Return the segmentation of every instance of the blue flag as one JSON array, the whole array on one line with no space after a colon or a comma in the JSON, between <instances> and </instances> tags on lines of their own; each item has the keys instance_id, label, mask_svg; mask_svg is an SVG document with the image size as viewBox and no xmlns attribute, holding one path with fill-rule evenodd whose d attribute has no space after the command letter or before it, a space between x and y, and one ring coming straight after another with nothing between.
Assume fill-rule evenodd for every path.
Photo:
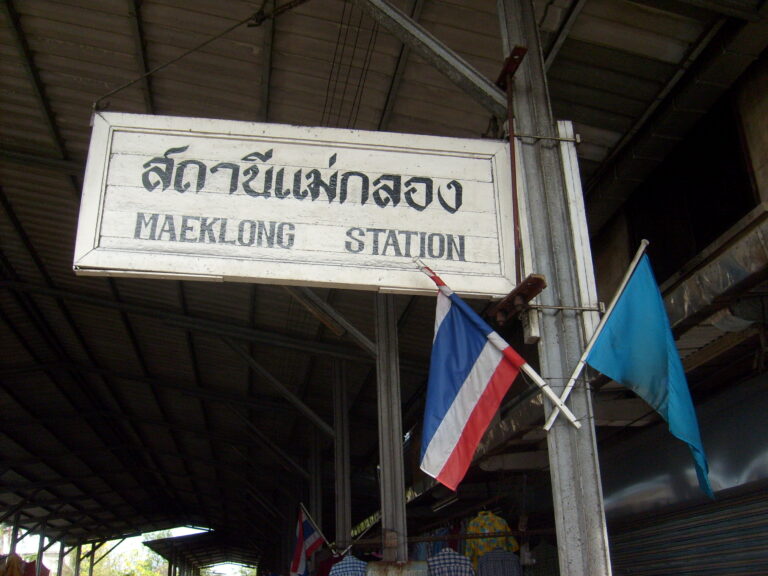
<instances>
[{"instance_id":1,"label":"blue flag","mask_svg":"<svg viewBox=\"0 0 768 576\"><path fill-rule=\"evenodd\" d=\"M708 475L708 466L699 431L696 415L683 368L674 340L661 295L653 274L648 257L644 255L619 298L586 359L586 363L605 375L631 389L659 413L667 422L671 433L688 444L692 453L700 487L710 498L714 498Z\"/></svg>"}]
</instances>

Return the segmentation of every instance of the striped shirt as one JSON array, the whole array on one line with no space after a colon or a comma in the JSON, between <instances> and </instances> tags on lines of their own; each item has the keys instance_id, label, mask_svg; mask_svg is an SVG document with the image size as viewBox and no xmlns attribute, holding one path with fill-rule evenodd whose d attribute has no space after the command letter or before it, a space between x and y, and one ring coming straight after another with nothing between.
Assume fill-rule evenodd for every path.
<instances>
[{"instance_id":1,"label":"striped shirt","mask_svg":"<svg viewBox=\"0 0 768 576\"><path fill-rule=\"evenodd\" d=\"M450 548L445 548L427 560L429 576L474 576L474 571L469 559Z\"/></svg>"},{"instance_id":2,"label":"striped shirt","mask_svg":"<svg viewBox=\"0 0 768 576\"><path fill-rule=\"evenodd\" d=\"M366 576L367 563L351 555L349 555L340 562L331 567L330 576Z\"/></svg>"}]
</instances>

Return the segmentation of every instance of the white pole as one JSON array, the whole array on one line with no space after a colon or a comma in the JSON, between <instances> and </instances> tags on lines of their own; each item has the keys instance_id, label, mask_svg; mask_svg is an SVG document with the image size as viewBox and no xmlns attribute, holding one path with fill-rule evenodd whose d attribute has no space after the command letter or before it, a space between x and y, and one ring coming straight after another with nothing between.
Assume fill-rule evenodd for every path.
<instances>
[{"instance_id":1,"label":"white pole","mask_svg":"<svg viewBox=\"0 0 768 576\"><path fill-rule=\"evenodd\" d=\"M318 533L327 546L333 551L334 549L325 536L320 528L315 522L311 515L309 513L306 508L302 502L300 502L300 507L308 520L312 525Z\"/></svg>"},{"instance_id":2,"label":"white pole","mask_svg":"<svg viewBox=\"0 0 768 576\"><path fill-rule=\"evenodd\" d=\"M578 362L560 398L560 402L565 402L573 388L576 380L579 376L584 368L586 359L612 312L619 298L623 292L646 249L649 244L647 240L643 239L620 284L606 312L601 319L581 357ZM545 430L549 431L560 412L560 408L556 404L544 426Z\"/></svg>"}]
</instances>

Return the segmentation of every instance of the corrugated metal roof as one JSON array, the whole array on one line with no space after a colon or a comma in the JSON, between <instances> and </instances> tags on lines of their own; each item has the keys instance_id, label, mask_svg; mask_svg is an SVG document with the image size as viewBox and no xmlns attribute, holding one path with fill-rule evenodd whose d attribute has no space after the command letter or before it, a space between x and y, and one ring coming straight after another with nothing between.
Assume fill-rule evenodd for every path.
<instances>
[{"instance_id":1,"label":"corrugated metal roof","mask_svg":"<svg viewBox=\"0 0 768 576\"><path fill-rule=\"evenodd\" d=\"M172 60L272 4L259 1L169 0L8 0L0 13L0 194L4 210L0 219L2 356L0 451L6 463L0 505L21 510L21 522L30 527L45 517L49 534L73 544L187 523L201 525L254 542L251 556L206 554L195 560L201 565L217 560L250 561L280 548L278 532L258 527L293 523L282 503L302 498L302 477L284 456L304 467L315 431L221 336L232 340L330 424L334 359L348 363L356 522L379 506L374 474L377 445L374 361L347 336L336 336L281 286L75 277L71 264L93 103L119 87ZM352 4L341 0L311 0L257 26L242 25L174 63L98 102L107 110L471 137L489 136L490 113ZM650 166L624 154L682 90L693 105L689 69L708 73L701 113L709 106L713 85L722 94L764 47L746 27L761 25L757 2L536 1L555 116L575 121L581 140L579 157L593 212L604 219ZM404 0L396 3L489 79L496 79L504 59L494 0ZM418 423L433 323L432 298L398 298L405 430ZM318 288L316 293L373 341L373 294ZM666 138L682 138L693 114L663 116ZM739 57L720 70L714 45L739 47ZM325 477L326 508L332 503L332 483Z\"/></svg>"}]
</instances>

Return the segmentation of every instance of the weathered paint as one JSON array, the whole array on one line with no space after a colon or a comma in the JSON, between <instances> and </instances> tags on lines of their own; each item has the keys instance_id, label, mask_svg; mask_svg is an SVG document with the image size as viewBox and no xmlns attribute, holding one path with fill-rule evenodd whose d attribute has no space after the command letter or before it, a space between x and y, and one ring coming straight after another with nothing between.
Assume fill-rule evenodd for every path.
<instances>
[{"instance_id":1,"label":"weathered paint","mask_svg":"<svg viewBox=\"0 0 768 576\"><path fill-rule=\"evenodd\" d=\"M74 264L77 274L156 276L315 285L412 292L434 291L412 261L418 257L435 267L458 292L487 295L506 294L515 286L513 224L508 146L503 141L463 139L214 120L108 113L98 113L95 117L83 194Z\"/></svg>"}]
</instances>

